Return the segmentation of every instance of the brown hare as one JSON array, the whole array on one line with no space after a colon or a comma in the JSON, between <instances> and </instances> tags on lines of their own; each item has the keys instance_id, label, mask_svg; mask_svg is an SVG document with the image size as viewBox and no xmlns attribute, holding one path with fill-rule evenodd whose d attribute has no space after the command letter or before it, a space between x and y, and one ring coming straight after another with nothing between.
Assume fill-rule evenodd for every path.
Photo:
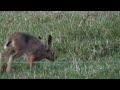
<instances>
[{"instance_id":1,"label":"brown hare","mask_svg":"<svg viewBox=\"0 0 120 90\"><path fill-rule=\"evenodd\" d=\"M27 61L28 61L30 65L30 69L32 67L32 63L35 61L41 60L43 59L47 59L51 61L54 61L54 53L51 49L52 36L50 34L48 37L48 41L42 40L41 37L37 38L29 34L22 32L16 32L12 34L6 39L6 42L4 46L4 50L1 54L0 52L0 71L2 71L2 61L4 57L9 57L9 59L7 63L7 65L6 72L10 72L12 69L12 65L13 59L18 58L16 57L24 56Z\"/></svg>"}]
</instances>

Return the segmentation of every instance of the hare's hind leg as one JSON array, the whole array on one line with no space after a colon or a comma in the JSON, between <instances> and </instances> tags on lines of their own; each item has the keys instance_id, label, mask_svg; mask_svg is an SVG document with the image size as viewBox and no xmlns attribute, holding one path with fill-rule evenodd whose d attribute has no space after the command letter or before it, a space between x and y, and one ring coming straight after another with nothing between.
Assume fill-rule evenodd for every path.
<instances>
[{"instance_id":1,"label":"hare's hind leg","mask_svg":"<svg viewBox=\"0 0 120 90\"><path fill-rule=\"evenodd\" d=\"M9 56L10 53L12 53L9 49L5 49L4 51L0 53L0 72L4 71L3 70L3 66L2 62L5 57Z\"/></svg>"},{"instance_id":2,"label":"hare's hind leg","mask_svg":"<svg viewBox=\"0 0 120 90\"><path fill-rule=\"evenodd\" d=\"M10 55L9 59L7 63L6 73L7 72L11 72L12 68L12 64L13 60L14 59L23 55L24 51L25 50L19 50L21 51L16 50L14 54Z\"/></svg>"},{"instance_id":3,"label":"hare's hind leg","mask_svg":"<svg viewBox=\"0 0 120 90\"><path fill-rule=\"evenodd\" d=\"M3 69L2 60L2 53L0 53L0 71L1 73Z\"/></svg>"}]
</instances>

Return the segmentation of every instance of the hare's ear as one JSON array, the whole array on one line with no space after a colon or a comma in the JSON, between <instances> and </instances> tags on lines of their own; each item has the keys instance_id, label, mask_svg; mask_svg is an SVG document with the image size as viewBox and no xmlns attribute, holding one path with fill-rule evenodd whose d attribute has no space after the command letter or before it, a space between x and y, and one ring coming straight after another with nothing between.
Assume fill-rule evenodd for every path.
<instances>
[{"instance_id":1,"label":"hare's ear","mask_svg":"<svg viewBox=\"0 0 120 90\"><path fill-rule=\"evenodd\" d=\"M52 36L50 34L48 37L48 49L52 48L51 47L52 41Z\"/></svg>"}]
</instances>

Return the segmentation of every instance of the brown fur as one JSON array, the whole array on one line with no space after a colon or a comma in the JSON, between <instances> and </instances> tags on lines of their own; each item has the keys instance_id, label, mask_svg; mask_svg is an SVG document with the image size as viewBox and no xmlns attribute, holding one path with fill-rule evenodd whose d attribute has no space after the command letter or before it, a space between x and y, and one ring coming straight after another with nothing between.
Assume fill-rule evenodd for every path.
<instances>
[{"instance_id":1,"label":"brown fur","mask_svg":"<svg viewBox=\"0 0 120 90\"><path fill-rule=\"evenodd\" d=\"M48 37L48 41L45 41L40 38L37 38L31 35L21 32L16 32L12 34L7 38L6 43L7 48L0 54L0 71L2 71L2 61L3 57L8 56L9 58L8 63L7 61L7 66L6 71L9 72L12 70L12 63L13 59L18 58L16 57L24 56L29 63L30 64L30 68L32 67L32 63L35 61L41 60L46 58L46 59L50 60L54 60L54 52L50 49L51 45L51 38L52 40L51 36ZM48 42L49 40L49 44Z\"/></svg>"}]
</instances>

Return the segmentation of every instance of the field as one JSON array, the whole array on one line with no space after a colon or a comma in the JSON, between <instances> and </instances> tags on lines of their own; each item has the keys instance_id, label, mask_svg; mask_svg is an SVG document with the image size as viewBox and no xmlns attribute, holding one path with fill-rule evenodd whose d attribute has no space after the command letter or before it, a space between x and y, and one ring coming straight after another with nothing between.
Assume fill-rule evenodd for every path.
<instances>
[{"instance_id":1,"label":"field","mask_svg":"<svg viewBox=\"0 0 120 90\"><path fill-rule=\"evenodd\" d=\"M118 11L63 11L14 11L1 11L0 14L0 53L3 49L6 37L10 34L17 31L25 32L33 35L37 37L40 36L44 39L47 39L48 35L51 34L53 38L52 48L56 53L57 57L54 62L50 62L50 61L44 59L44 60L36 62L32 68L32 70L29 69L29 65L25 59L21 57L14 60L13 65L13 72L9 73L5 72L6 65L7 59L4 59L3 63L4 67L4 72L0 72L0 79L120 79L120 12Z\"/></svg>"}]
</instances>

